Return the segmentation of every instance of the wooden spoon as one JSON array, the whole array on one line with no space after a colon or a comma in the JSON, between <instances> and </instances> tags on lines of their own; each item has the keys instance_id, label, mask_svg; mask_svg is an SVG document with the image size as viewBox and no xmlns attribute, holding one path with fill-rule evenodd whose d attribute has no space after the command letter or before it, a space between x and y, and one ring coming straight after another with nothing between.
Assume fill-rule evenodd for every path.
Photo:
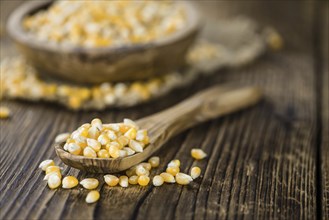
<instances>
[{"instance_id":1,"label":"wooden spoon","mask_svg":"<svg viewBox=\"0 0 329 220\"><path fill-rule=\"evenodd\" d=\"M56 153L62 160L66 164L73 167L90 172L103 173L112 173L125 170L145 160L161 148L165 144L167 140L185 130L203 122L232 112L237 111L255 104L261 99L261 93L259 89L255 87L248 87L236 88L236 86L215 86L198 93L190 98L172 107L160 112L138 120L135 122L142 128L148 130L151 144L147 146L142 153L138 153L131 156L113 159L95 158L89 158L82 156L73 155L63 149L64 143L55 145Z\"/></svg>"}]
</instances>

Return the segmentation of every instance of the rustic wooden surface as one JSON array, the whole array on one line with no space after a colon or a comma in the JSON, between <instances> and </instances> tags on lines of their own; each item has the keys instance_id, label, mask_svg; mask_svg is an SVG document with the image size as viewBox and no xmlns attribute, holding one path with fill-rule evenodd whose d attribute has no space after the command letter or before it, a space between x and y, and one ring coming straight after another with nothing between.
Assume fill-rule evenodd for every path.
<instances>
[{"instance_id":1,"label":"rustic wooden surface","mask_svg":"<svg viewBox=\"0 0 329 220\"><path fill-rule=\"evenodd\" d=\"M0 127L1 158L0 169L0 219L7 219L135 219L198 219L265 218L302 219L328 218L329 185L328 114L328 45L328 32L324 31L328 25L328 4L324 2L305 1L301 2L293 1L208 1L199 3L201 9L206 11L208 22L216 23L216 18L245 14L264 24L272 25L283 33L286 43L283 51L266 55L255 63L241 69L220 71L210 79L204 78L199 80L197 84L184 89L177 90L170 95L148 104L124 110L108 110L104 112L88 112L74 113L51 104L32 104L28 102L4 102L11 108L13 116L10 120L2 120ZM167 162L175 158L182 160L182 171L187 172L192 165L199 165L203 171L203 175L189 186L167 185L160 187L149 186L145 187L134 186L124 189L117 187L111 188L105 185L101 175L89 174L64 166L63 175L76 175L79 179L96 176L100 181L101 198L98 203L89 205L83 202L87 192L79 187L72 190L50 190L42 180L45 175L37 168L39 162L47 158L55 158L56 163L60 162L51 146L56 134L67 131L71 131L79 125L98 116L104 121L119 121L126 117L137 119L164 109L178 102L199 90L213 84L226 82L233 82L243 85L258 85L264 88L266 98L262 103L251 109L219 119L204 123L170 140L158 154L163 162L156 172L164 171ZM201 147L210 155L207 159L199 162L193 161L189 154L190 148ZM1 38L1 57L12 53L6 39ZM1 12L5 6L5 1L1 1ZM206 28L208 34L213 31Z\"/></svg>"}]
</instances>

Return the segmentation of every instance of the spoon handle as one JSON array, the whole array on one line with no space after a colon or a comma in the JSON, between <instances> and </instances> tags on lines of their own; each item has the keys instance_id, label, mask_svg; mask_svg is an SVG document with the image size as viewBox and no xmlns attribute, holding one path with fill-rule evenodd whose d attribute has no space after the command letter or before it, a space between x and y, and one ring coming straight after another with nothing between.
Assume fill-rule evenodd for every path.
<instances>
[{"instance_id":1,"label":"spoon handle","mask_svg":"<svg viewBox=\"0 0 329 220\"><path fill-rule=\"evenodd\" d=\"M185 130L198 124L211 119L240 110L257 103L262 98L261 91L255 87L238 87L230 85L231 86L215 86L200 92L180 103L170 108L142 119L138 121L139 124L149 130L150 142L154 145L154 149L152 151L158 150L167 140Z\"/></svg>"}]
</instances>

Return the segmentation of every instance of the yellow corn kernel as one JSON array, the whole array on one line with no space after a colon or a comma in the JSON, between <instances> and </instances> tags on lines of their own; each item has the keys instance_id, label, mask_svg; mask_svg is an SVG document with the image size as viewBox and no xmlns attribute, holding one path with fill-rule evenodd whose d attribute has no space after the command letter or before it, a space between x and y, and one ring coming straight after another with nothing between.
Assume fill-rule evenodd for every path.
<instances>
[{"instance_id":1,"label":"yellow corn kernel","mask_svg":"<svg viewBox=\"0 0 329 220\"><path fill-rule=\"evenodd\" d=\"M76 177L72 176L67 176L63 178L62 183L62 188L68 189L76 187L79 183L78 179Z\"/></svg>"},{"instance_id":2,"label":"yellow corn kernel","mask_svg":"<svg viewBox=\"0 0 329 220\"><path fill-rule=\"evenodd\" d=\"M46 175L47 174L54 172L59 172L60 174L60 170L61 171L59 166L48 166L45 171L46 171Z\"/></svg>"},{"instance_id":3,"label":"yellow corn kernel","mask_svg":"<svg viewBox=\"0 0 329 220\"><path fill-rule=\"evenodd\" d=\"M128 187L129 183L128 181L128 177L126 176L120 176L119 179L119 185L122 187Z\"/></svg>"},{"instance_id":4,"label":"yellow corn kernel","mask_svg":"<svg viewBox=\"0 0 329 220\"><path fill-rule=\"evenodd\" d=\"M110 140L109 137L105 134L101 134L98 138L97 140L100 144L104 146L108 144L109 142L110 144Z\"/></svg>"},{"instance_id":5,"label":"yellow corn kernel","mask_svg":"<svg viewBox=\"0 0 329 220\"><path fill-rule=\"evenodd\" d=\"M109 153L112 158L116 158L120 157L120 152L118 147L114 145L110 145L109 148Z\"/></svg>"},{"instance_id":6,"label":"yellow corn kernel","mask_svg":"<svg viewBox=\"0 0 329 220\"><path fill-rule=\"evenodd\" d=\"M56 165L55 164L53 160L47 159L49 160L45 160L40 163L39 168L40 168L44 171L46 171L47 167L52 166Z\"/></svg>"},{"instance_id":7,"label":"yellow corn kernel","mask_svg":"<svg viewBox=\"0 0 329 220\"><path fill-rule=\"evenodd\" d=\"M172 174L166 173L162 172L164 173L161 173L160 175L164 180L164 182L169 183L175 183L175 178Z\"/></svg>"},{"instance_id":8,"label":"yellow corn kernel","mask_svg":"<svg viewBox=\"0 0 329 220\"><path fill-rule=\"evenodd\" d=\"M91 121L91 126L93 126L97 128L98 128L99 131L102 130L102 121L98 118L96 118Z\"/></svg>"},{"instance_id":9,"label":"yellow corn kernel","mask_svg":"<svg viewBox=\"0 0 329 220\"><path fill-rule=\"evenodd\" d=\"M149 141L149 136L146 136L144 140L141 142L145 145L149 144L150 140Z\"/></svg>"},{"instance_id":10,"label":"yellow corn kernel","mask_svg":"<svg viewBox=\"0 0 329 220\"><path fill-rule=\"evenodd\" d=\"M136 152L143 152L143 144L140 142L134 140L130 140L129 143L129 147Z\"/></svg>"},{"instance_id":11,"label":"yellow corn kernel","mask_svg":"<svg viewBox=\"0 0 329 220\"><path fill-rule=\"evenodd\" d=\"M201 169L198 167L193 167L191 170L190 174L193 179L195 179L199 177L201 173Z\"/></svg>"},{"instance_id":12,"label":"yellow corn kernel","mask_svg":"<svg viewBox=\"0 0 329 220\"><path fill-rule=\"evenodd\" d=\"M53 173L49 175L48 180L47 182L50 189L54 189L59 187L61 184L61 178L55 173Z\"/></svg>"},{"instance_id":13,"label":"yellow corn kernel","mask_svg":"<svg viewBox=\"0 0 329 220\"><path fill-rule=\"evenodd\" d=\"M147 162L143 162L138 165L142 165L146 170L150 171L152 168L151 164Z\"/></svg>"},{"instance_id":14,"label":"yellow corn kernel","mask_svg":"<svg viewBox=\"0 0 329 220\"><path fill-rule=\"evenodd\" d=\"M136 135L136 139L137 141L141 141L142 142L147 136L147 130L143 129L144 130L138 130Z\"/></svg>"},{"instance_id":15,"label":"yellow corn kernel","mask_svg":"<svg viewBox=\"0 0 329 220\"><path fill-rule=\"evenodd\" d=\"M88 138L87 141L87 145L92 148L93 148L94 151L97 152L101 149L101 145L97 140Z\"/></svg>"},{"instance_id":16,"label":"yellow corn kernel","mask_svg":"<svg viewBox=\"0 0 329 220\"><path fill-rule=\"evenodd\" d=\"M67 145L68 152L69 152L74 155L80 155L82 151L82 148L78 145L75 143L71 143Z\"/></svg>"},{"instance_id":17,"label":"yellow corn kernel","mask_svg":"<svg viewBox=\"0 0 329 220\"><path fill-rule=\"evenodd\" d=\"M63 133L58 135L57 135L55 139L55 143L61 143L66 142L69 137L70 137L70 133Z\"/></svg>"},{"instance_id":18,"label":"yellow corn kernel","mask_svg":"<svg viewBox=\"0 0 329 220\"><path fill-rule=\"evenodd\" d=\"M109 158L110 156L109 152L107 150L103 149L101 149L98 153L97 151L97 156L100 158Z\"/></svg>"},{"instance_id":19,"label":"yellow corn kernel","mask_svg":"<svg viewBox=\"0 0 329 220\"><path fill-rule=\"evenodd\" d=\"M88 130L88 136L86 136L92 139L97 139L100 134L100 132L96 126L91 126Z\"/></svg>"},{"instance_id":20,"label":"yellow corn kernel","mask_svg":"<svg viewBox=\"0 0 329 220\"><path fill-rule=\"evenodd\" d=\"M180 161L177 159L171 161L170 162L167 166L168 167L180 167Z\"/></svg>"},{"instance_id":21,"label":"yellow corn kernel","mask_svg":"<svg viewBox=\"0 0 329 220\"><path fill-rule=\"evenodd\" d=\"M153 166L154 168L159 166L160 162L160 158L155 156L153 157L152 157L147 161L151 164L152 168Z\"/></svg>"},{"instance_id":22,"label":"yellow corn kernel","mask_svg":"<svg viewBox=\"0 0 329 220\"><path fill-rule=\"evenodd\" d=\"M131 175L133 176L130 176L128 180L129 184L135 185L138 184L138 180L139 176L135 175Z\"/></svg>"},{"instance_id":23,"label":"yellow corn kernel","mask_svg":"<svg viewBox=\"0 0 329 220\"><path fill-rule=\"evenodd\" d=\"M199 149L195 148L191 150L191 155L194 159L199 160L200 160L206 157L208 155L201 149Z\"/></svg>"},{"instance_id":24,"label":"yellow corn kernel","mask_svg":"<svg viewBox=\"0 0 329 220\"><path fill-rule=\"evenodd\" d=\"M89 147L85 147L83 151L83 156L91 158L95 158L97 157L97 153L95 152L93 148Z\"/></svg>"},{"instance_id":25,"label":"yellow corn kernel","mask_svg":"<svg viewBox=\"0 0 329 220\"><path fill-rule=\"evenodd\" d=\"M135 171L138 176L150 174L148 173L150 172L141 165L137 165L136 168L136 170Z\"/></svg>"},{"instance_id":26,"label":"yellow corn kernel","mask_svg":"<svg viewBox=\"0 0 329 220\"><path fill-rule=\"evenodd\" d=\"M105 175L104 178L104 180L107 184L108 185L112 187L116 186L119 182L119 178L113 175L107 174L109 175Z\"/></svg>"},{"instance_id":27,"label":"yellow corn kernel","mask_svg":"<svg viewBox=\"0 0 329 220\"><path fill-rule=\"evenodd\" d=\"M149 184L150 180L150 178L149 177L145 175L140 175L142 176L139 176L138 180L138 184L141 186L145 186Z\"/></svg>"},{"instance_id":28,"label":"yellow corn kernel","mask_svg":"<svg viewBox=\"0 0 329 220\"><path fill-rule=\"evenodd\" d=\"M79 109L81 107L82 101L80 98L81 97L75 96L70 96L68 99L68 106L73 109Z\"/></svg>"},{"instance_id":29,"label":"yellow corn kernel","mask_svg":"<svg viewBox=\"0 0 329 220\"><path fill-rule=\"evenodd\" d=\"M159 186L163 185L164 181L163 177L159 175L155 175L157 176L154 176L152 182L153 180L153 185L155 186Z\"/></svg>"},{"instance_id":30,"label":"yellow corn kernel","mask_svg":"<svg viewBox=\"0 0 329 220\"><path fill-rule=\"evenodd\" d=\"M117 140L122 146L123 147L124 147L128 145L129 143L129 138L125 136L120 136L120 138L119 136Z\"/></svg>"},{"instance_id":31,"label":"yellow corn kernel","mask_svg":"<svg viewBox=\"0 0 329 220\"><path fill-rule=\"evenodd\" d=\"M119 127L120 127L119 131L122 133L126 133L130 128L129 126L122 124L120 124Z\"/></svg>"},{"instance_id":32,"label":"yellow corn kernel","mask_svg":"<svg viewBox=\"0 0 329 220\"><path fill-rule=\"evenodd\" d=\"M125 131L124 136L128 137L130 140L134 140L136 138L137 130L135 128L131 128L126 132Z\"/></svg>"},{"instance_id":33,"label":"yellow corn kernel","mask_svg":"<svg viewBox=\"0 0 329 220\"><path fill-rule=\"evenodd\" d=\"M166 172L174 176L178 173L179 173L180 169L179 167L167 167Z\"/></svg>"},{"instance_id":34,"label":"yellow corn kernel","mask_svg":"<svg viewBox=\"0 0 329 220\"><path fill-rule=\"evenodd\" d=\"M88 136L90 125L90 124L85 124L78 129L81 136L85 137L86 139Z\"/></svg>"},{"instance_id":35,"label":"yellow corn kernel","mask_svg":"<svg viewBox=\"0 0 329 220\"><path fill-rule=\"evenodd\" d=\"M132 167L127 170L126 171L126 175L129 177L135 175L136 175L136 166L134 166Z\"/></svg>"},{"instance_id":36,"label":"yellow corn kernel","mask_svg":"<svg viewBox=\"0 0 329 220\"><path fill-rule=\"evenodd\" d=\"M128 147L124 147L123 150L127 152L127 156L131 156L131 155L135 154L135 151Z\"/></svg>"},{"instance_id":37,"label":"yellow corn kernel","mask_svg":"<svg viewBox=\"0 0 329 220\"><path fill-rule=\"evenodd\" d=\"M10 117L10 110L9 108L4 106L0 106L0 119L5 119Z\"/></svg>"},{"instance_id":38,"label":"yellow corn kernel","mask_svg":"<svg viewBox=\"0 0 329 220\"><path fill-rule=\"evenodd\" d=\"M123 150L119 150L119 157L126 157L127 155L127 151Z\"/></svg>"},{"instance_id":39,"label":"yellow corn kernel","mask_svg":"<svg viewBox=\"0 0 329 220\"><path fill-rule=\"evenodd\" d=\"M114 131L110 130L108 130L107 133L108 138L112 141L117 140L117 138L118 138L116 133Z\"/></svg>"},{"instance_id":40,"label":"yellow corn kernel","mask_svg":"<svg viewBox=\"0 0 329 220\"><path fill-rule=\"evenodd\" d=\"M128 125L127 126L135 128L137 130L140 128L138 126L133 120L126 118L123 120L124 125Z\"/></svg>"},{"instance_id":41,"label":"yellow corn kernel","mask_svg":"<svg viewBox=\"0 0 329 220\"><path fill-rule=\"evenodd\" d=\"M85 178L87 179L82 179L84 180L80 181L80 184L86 189L91 189L89 190L97 188L99 184L99 181L97 179L93 178Z\"/></svg>"},{"instance_id":42,"label":"yellow corn kernel","mask_svg":"<svg viewBox=\"0 0 329 220\"><path fill-rule=\"evenodd\" d=\"M89 192L86 197L85 201L88 203L93 203L99 200L100 196L99 192L97 190L93 190Z\"/></svg>"},{"instance_id":43,"label":"yellow corn kernel","mask_svg":"<svg viewBox=\"0 0 329 220\"><path fill-rule=\"evenodd\" d=\"M177 183L181 185L186 185L193 181L192 177L186 174L182 173L178 173L175 177Z\"/></svg>"},{"instance_id":44,"label":"yellow corn kernel","mask_svg":"<svg viewBox=\"0 0 329 220\"><path fill-rule=\"evenodd\" d=\"M47 180L48 182L49 176L51 176L53 174L57 175L61 180L62 176L60 172L58 171L54 171L56 172L53 172L46 174L43 180Z\"/></svg>"}]
</instances>

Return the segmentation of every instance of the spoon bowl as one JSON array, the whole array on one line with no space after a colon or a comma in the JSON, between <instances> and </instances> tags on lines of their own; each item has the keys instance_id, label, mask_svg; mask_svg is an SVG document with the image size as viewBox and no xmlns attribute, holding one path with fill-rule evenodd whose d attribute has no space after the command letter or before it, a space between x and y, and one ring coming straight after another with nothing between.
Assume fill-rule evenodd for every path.
<instances>
[{"instance_id":1,"label":"spoon bowl","mask_svg":"<svg viewBox=\"0 0 329 220\"><path fill-rule=\"evenodd\" d=\"M127 157L114 158L88 158L83 156L73 155L63 149L64 143L55 145L55 149L57 154L65 164L85 171L97 173L113 173L125 170L141 162L146 160L163 146L167 140L185 130L203 122L212 119L237 111L256 104L262 97L260 90L255 87L240 87L229 85L225 86L215 86L200 92L180 103L170 108L160 112L138 120L136 122L142 129L147 129L150 139L150 144L145 147L144 151Z\"/></svg>"}]
</instances>

